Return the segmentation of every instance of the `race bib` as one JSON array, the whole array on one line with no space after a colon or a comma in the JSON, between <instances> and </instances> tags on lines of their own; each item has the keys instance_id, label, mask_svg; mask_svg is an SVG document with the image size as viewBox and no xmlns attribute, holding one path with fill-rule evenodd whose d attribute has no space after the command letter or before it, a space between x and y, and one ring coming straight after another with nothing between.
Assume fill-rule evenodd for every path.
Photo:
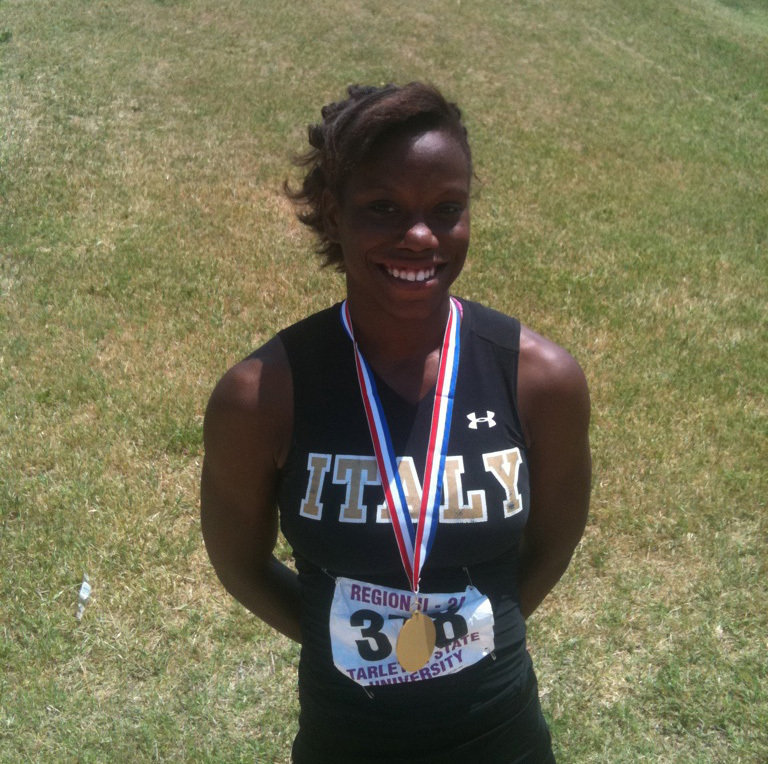
<instances>
[{"instance_id":1,"label":"race bib","mask_svg":"<svg viewBox=\"0 0 768 764\"><path fill-rule=\"evenodd\" d=\"M459 593L421 593L415 596L412 592L367 583L346 578L337 578L330 614L330 632L334 664L339 671L360 685L371 686L422 681L459 672L490 654L494 648L494 620L490 600L472 586ZM418 609L429 615L435 624L436 634L435 649L424 667L411 673L401 667L394 652L398 635L404 623L411 616L414 597L418 603Z\"/></svg>"}]
</instances>

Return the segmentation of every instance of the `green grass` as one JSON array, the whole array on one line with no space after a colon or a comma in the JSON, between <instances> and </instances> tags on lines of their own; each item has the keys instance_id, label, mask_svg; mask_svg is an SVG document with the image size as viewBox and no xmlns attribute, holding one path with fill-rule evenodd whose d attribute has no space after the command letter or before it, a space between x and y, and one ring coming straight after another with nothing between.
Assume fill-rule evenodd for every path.
<instances>
[{"instance_id":1,"label":"green grass","mask_svg":"<svg viewBox=\"0 0 768 764\"><path fill-rule=\"evenodd\" d=\"M208 394L222 371L289 322L340 298L343 285L334 273L320 272L280 190L310 120L349 83L431 79L466 111L478 172L470 262L455 291L513 314L571 349L587 370L593 392L595 476L591 519L571 570L530 624L531 646L559 756L563 762L760 762L768 760L766 529L768 394L768 9L762 0L595 0L588 2L325 2L311 7L272 2L0 0L0 687L0 761L286 761L296 722L296 646L274 635L225 596L206 561L197 516L202 414ZM73 618L82 574L93 584L93 599L80 623Z\"/></svg>"}]
</instances>

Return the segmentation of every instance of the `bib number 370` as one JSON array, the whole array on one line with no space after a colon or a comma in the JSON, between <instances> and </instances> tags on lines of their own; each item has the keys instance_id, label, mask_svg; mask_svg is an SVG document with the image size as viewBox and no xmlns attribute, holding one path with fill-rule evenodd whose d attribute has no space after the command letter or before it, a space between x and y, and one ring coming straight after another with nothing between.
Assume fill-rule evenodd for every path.
<instances>
[{"instance_id":1,"label":"bib number 370","mask_svg":"<svg viewBox=\"0 0 768 764\"><path fill-rule=\"evenodd\" d=\"M430 660L418 672L406 672L394 657L394 649L400 629L411 614L413 593L339 577L336 583L329 624L334 661L336 668L354 681L365 686L420 681L455 673L479 661L493 651L493 614L489 599L472 587L458 593L419 594L418 607L432 618L436 631L436 644Z\"/></svg>"},{"instance_id":2,"label":"bib number 370","mask_svg":"<svg viewBox=\"0 0 768 764\"><path fill-rule=\"evenodd\" d=\"M386 618L377 611L368 609L361 609L352 613L350 617L350 627L359 628L361 639L355 640L360 656L367 661L376 661L386 659L393 651L392 644L383 630ZM430 615L435 626L436 632L436 648L441 649L461 640L469 634L467 623L464 617L456 612L437 612ZM406 615L389 614L388 619L397 621L400 629L411 614Z\"/></svg>"}]
</instances>

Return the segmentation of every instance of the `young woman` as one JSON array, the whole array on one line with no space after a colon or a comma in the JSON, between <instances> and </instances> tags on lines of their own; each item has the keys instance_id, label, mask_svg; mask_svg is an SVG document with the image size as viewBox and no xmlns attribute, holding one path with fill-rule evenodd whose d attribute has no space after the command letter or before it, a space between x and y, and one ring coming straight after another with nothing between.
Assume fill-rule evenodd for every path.
<instances>
[{"instance_id":1,"label":"young woman","mask_svg":"<svg viewBox=\"0 0 768 764\"><path fill-rule=\"evenodd\" d=\"M299 218L318 234L320 251L346 278L346 301L287 328L225 374L212 394L205 420L205 457L202 479L202 530L211 560L225 588L255 614L302 645L299 673L300 721L292 759L298 763L471 761L497 763L554 761L525 639L525 621L564 573L586 522L590 486L589 397L583 373L569 353L504 314L452 296L449 289L463 268L470 240L471 152L459 110L432 87L413 82L405 87L349 88L347 100L324 107L322 122L310 128L304 185L292 197L303 205ZM298 575L273 558L278 522L294 551Z\"/></svg>"}]
</instances>

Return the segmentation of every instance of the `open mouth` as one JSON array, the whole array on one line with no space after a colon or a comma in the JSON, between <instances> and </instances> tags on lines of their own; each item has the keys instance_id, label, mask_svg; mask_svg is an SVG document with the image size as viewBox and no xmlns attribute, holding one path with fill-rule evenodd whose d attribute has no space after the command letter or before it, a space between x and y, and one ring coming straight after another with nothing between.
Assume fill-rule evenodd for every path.
<instances>
[{"instance_id":1,"label":"open mouth","mask_svg":"<svg viewBox=\"0 0 768 764\"><path fill-rule=\"evenodd\" d=\"M385 271L392 277L400 281L422 283L430 280L435 277L437 268L433 266L418 268L409 268L384 266Z\"/></svg>"}]
</instances>

